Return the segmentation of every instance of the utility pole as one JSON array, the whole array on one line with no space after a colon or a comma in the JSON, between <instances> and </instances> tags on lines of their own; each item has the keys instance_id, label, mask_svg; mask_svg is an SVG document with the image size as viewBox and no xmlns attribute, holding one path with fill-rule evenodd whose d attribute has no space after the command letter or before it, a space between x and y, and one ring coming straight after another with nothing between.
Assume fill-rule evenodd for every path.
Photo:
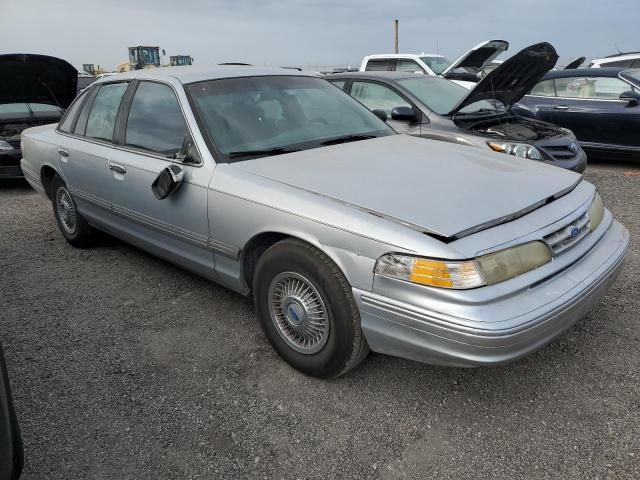
<instances>
[{"instance_id":1,"label":"utility pole","mask_svg":"<svg viewBox=\"0 0 640 480\"><path fill-rule=\"evenodd\" d=\"M398 54L399 52L399 43L398 39L399 33L399 22L396 18L394 21L394 53Z\"/></svg>"}]
</instances>

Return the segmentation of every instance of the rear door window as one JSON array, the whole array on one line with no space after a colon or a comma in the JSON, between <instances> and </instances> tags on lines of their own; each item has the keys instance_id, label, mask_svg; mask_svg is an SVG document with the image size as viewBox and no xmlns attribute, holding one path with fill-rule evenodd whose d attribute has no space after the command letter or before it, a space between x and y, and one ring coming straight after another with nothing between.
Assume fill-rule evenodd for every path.
<instances>
[{"instance_id":1,"label":"rear door window","mask_svg":"<svg viewBox=\"0 0 640 480\"><path fill-rule=\"evenodd\" d=\"M392 70L391 65L392 67L392 59L375 59L368 61L366 67L366 71L388 71Z\"/></svg>"},{"instance_id":2,"label":"rear door window","mask_svg":"<svg viewBox=\"0 0 640 480\"><path fill-rule=\"evenodd\" d=\"M398 94L388 87L375 83L363 81L354 81L351 90L351 96L371 110L383 110L390 117L393 107L405 106L412 107L409 103Z\"/></svg>"},{"instance_id":3,"label":"rear door window","mask_svg":"<svg viewBox=\"0 0 640 480\"><path fill-rule=\"evenodd\" d=\"M424 69L415 61L410 59L399 59L396 64L395 70L401 72L424 73Z\"/></svg>"},{"instance_id":4,"label":"rear door window","mask_svg":"<svg viewBox=\"0 0 640 480\"><path fill-rule=\"evenodd\" d=\"M115 123L120 103L128 85L127 83L123 83L106 84L101 86L92 104L87 120L85 135L89 137L103 140L112 141L113 137Z\"/></svg>"},{"instance_id":5,"label":"rear door window","mask_svg":"<svg viewBox=\"0 0 640 480\"><path fill-rule=\"evenodd\" d=\"M125 143L132 147L146 150L167 156L171 156L180 152L187 132L187 126L175 94L171 87L159 83L142 81L138 86L134 95L129 112L125 134Z\"/></svg>"}]
</instances>

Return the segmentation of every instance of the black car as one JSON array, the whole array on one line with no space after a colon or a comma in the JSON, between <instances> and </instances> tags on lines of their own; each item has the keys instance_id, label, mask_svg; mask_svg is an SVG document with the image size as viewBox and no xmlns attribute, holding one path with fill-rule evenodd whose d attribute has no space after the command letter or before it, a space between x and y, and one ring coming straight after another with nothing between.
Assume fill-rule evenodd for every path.
<instances>
[{"instance_id":1,"label":"black car","mask_svg":"<svg viewBox=\"0 0 640 480\"><path fill-rule=\"evenodd\" d=\"M14 179L24 177L20 168L21 153L20 148L20 134L26 128L58 122L64 112L76 96L78 76L77 70L67 62L55 57L31 54L0 54L0 179Z\"/></svg>"},{"instance_id":2,"label":"black car","mask_svg":"<svg viewBox=\"0 0 640 480\"><path fill-rule=\"evenodd\" d=\"M521 115L553 123L571 129L590 158L614 158L624 160L640 160L640 69L602 68L584 68L580 69L550 71L513 108Z\"/></svg>"},{"instance_id":3,"label":"black car","mask_svg":"<svg viewBox=\"0 0 640 480\"><path fill-rule=\"evenodd\" d=\"M23 466L23 450L21 438L13 406L8 376L3 353L2 345L0 343L0 479L5 480L15 480L20 477Z\"/></svg>"},{"instance_id":4,"label":"black car","mask_svg":"<svg viewBox=\"0 0 640 480\"><path fill-rule=\"evenodd\" d=\"M516 102L538 82L555 64L558 58L555 50L549 43L540 43L527 47L491 71L470 90L448 80L434 76L399 72L378 72L370 71L329 75L325 78L349 94L382 118L397 132L437 140L462 144L474 147L532 159L582 173L586 167L587 158L571 131L548 123L519 116L511 107Z\"/></svg>"}]
</instances>

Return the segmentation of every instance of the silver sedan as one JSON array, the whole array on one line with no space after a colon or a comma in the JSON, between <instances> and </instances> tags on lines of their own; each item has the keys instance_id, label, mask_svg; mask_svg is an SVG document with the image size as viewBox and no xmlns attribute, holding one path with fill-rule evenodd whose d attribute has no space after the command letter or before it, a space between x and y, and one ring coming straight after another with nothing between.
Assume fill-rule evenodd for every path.
<instances>
[{"instance_id":1,"label":"silver sedan","mask_svg":"<svg viewBox=\"0 0 640 480\"><path fill-rule=\"evenodd\" d=\"M395 134L384 122L330 83L297 71L243 67L194 68L186 67L136 71L104 79L81 93L59 124L28 129L22 135L22 169L31 185L50 199L61 233L74 247L89 247L98 228L245 295L253 295L259 321L275 350L294 367L314 377L337 377L358 365L371 350L431 363L458 366L494 365L516 359L550 342L586 314L605 293L621 269L628 248L629 234L605 207L596 189L578 174L536 162L445 143Z\"/></svg>"}]
</instances>

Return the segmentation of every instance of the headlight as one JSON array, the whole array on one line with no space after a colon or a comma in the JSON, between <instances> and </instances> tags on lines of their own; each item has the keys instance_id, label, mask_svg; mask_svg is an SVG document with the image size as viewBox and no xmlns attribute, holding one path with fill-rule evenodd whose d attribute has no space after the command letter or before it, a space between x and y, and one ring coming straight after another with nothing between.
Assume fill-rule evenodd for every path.
<instances>
[{"instance_id":1,"label":"headlight","mask_svg":"<svg viewBox=\"0 0 640 480\"><path fill-rule=\"evenodd\" d=\"M593 231L599 226L604 216L605 207L600 195L597 191L595 195L589 210L590 230Z\"/></svg>"},{"instance_id":2,"label":"headlight","mask_svg":"<svg viewBox=\"0 0 640 480\"><path fill-rule=\"evenodd\" d=\"M468 289L484 285L485 283L478 269L475 261L449 261L414 257L392 254L386 254L377 260L374 270L376 274L429 286L453 289Z\"/></svg>"},{"instance_id":3,"label":"headlight","mask_svg":"<svg viewBox=\"0 0 640 480\"><path fill-rule=\"evenodd\" d=\"M9 151L14 149L10 144L5 141L1 140L0 141L0 151Z\"/></svg>"},{"instance_id":4,"label":"headlight","mask_svg":"<svg viewBox=\"0 0 640 480\"><path fill-rule=\"evenodd\" d=\"M547 245L539 241L535 241L482 256L476 259L483 276L486 280L486 284L490 285L510 279L539 267L551 261L551 253Z\"/></svg>"},{"instance_id":5,"label":"headlight","mask_svg":"<svg viewBox=\"0 0 640 480\"><path fill-rule=\"evenodd\" d=\"M513 155L520 157L536 160L542 159L540 151L536 147L522 143L510 143L492 142L488 142L488 146L494 151Z\"/></svg>"},{"instance_id":6,"label":"headlight","mask_svg":"<svg viewBox=\"0 0 640 480\"><path fill-rule=\"evenodd\" d=\"M393 254L387 254L380 257L376 263L374 270L376 274L419 284L436 287L452 289L469 289L487 285L492 285L510 279L539 267L551 261L551 252L543 242L536 241L478 257L474 260L458 261L441 260L415 257Z\"/></svg>"}]
</instances>

